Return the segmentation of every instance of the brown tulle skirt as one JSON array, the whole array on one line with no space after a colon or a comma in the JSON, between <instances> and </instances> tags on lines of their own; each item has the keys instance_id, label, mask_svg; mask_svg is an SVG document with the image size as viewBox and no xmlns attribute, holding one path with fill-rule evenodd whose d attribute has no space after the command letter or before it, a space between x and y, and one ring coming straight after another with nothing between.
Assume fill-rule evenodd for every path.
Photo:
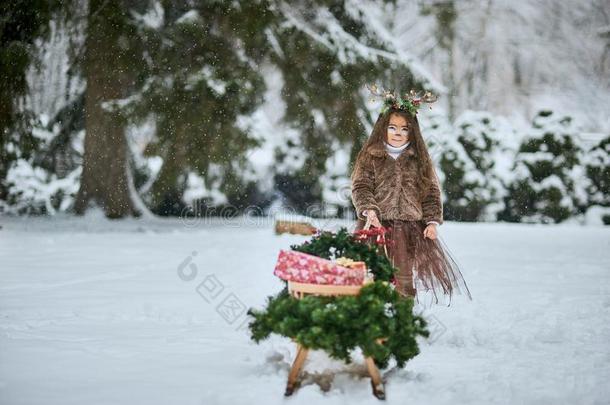
<instances>
[{"instance_id":1,"label":"brown tulle skirt","mask_svg":"<svg viewBox=\"0 0 610 405\"><path fill-rule=\"evenodd\" d=\"M456 261L438 234L436 239L425 238L423 234L426 224L422 221L381 220L381 225L389 229L385 237L391 241L387 246L387 256L398 270L395 275L396 291L403 296L411 296L415 298L417 303L421 304L419 296L431 293L435 304L444 303L448 296L450 306L452 297L456 294L465 295L472 301L472 297ZM356 230L362 229L366 222L358 218ZM443 300L438 300L440 295ZM381 251L386 252L382 247Z\"/></svg>"}]
</instances>

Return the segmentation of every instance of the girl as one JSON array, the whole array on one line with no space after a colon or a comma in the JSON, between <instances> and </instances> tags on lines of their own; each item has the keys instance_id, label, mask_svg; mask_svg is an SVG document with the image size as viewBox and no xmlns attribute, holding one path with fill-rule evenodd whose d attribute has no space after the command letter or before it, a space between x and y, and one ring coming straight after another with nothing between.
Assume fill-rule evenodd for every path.
<instances>
[{"instance_id":1,"label":"girl","mask_svg":"<svg viewBox=\"0 0 610 405\"><path fill-rule=\"evenodd\" d=\"M437 99L428 92L422 99L412 93L403 98L387 92L384 96L384 107L375 124L371 135L358 155L351 176L352 198L358 218L356 230L363 229L366 225L389 228L387 236L392 242L387 247L387 255L398 270L396 277L396 290L403 296L417 297L417 287L433 292L435 300L439 302L436 290L441 290L445 296L465 292L470 299L472 298L456 262L443 242L438 238L437 227L443 224L443 207L439 182L426 146L421 134L416 114L421 102L432 102Z\"/></svg>"}]
</instances>

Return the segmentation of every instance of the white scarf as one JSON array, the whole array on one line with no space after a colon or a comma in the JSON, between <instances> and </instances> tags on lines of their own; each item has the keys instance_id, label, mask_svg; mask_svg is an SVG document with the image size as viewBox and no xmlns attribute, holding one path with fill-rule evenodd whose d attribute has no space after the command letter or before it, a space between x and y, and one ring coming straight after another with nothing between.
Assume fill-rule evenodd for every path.
<instances>
[{"instance_id":1,"label":"white scarf","mask_svg":"<svg viewBox=\"0 0 610 405\"><path fill-rule=\"evenodd\" d=\"M399 147L395 147L391 145L386 142L384 142L386 149L388 153L392 158L397 159L401 153L405 150L410 143L411 142L408 142L403 145Z\"/></svg>"}]
</instances>

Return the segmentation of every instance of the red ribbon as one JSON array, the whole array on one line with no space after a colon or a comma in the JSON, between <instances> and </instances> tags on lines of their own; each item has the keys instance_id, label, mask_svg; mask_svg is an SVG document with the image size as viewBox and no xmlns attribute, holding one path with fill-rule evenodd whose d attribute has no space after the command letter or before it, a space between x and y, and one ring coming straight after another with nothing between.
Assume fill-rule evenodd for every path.
<instances>
[{"instance_id":1,"label":"red ribbon","mask_svg":"<svg viewBox=\"0 0 610 405\"><path fill-rule=\"evenodd\" d=\"M371 237L375 237L375 243L378 245L387 245L392 242L386 238L386 232L387 234L390 230L390 228L383 227L371 228L367 230L363 229L354 232L356 239L360 241L363 241Z\"/></svg>"}]
</instances>

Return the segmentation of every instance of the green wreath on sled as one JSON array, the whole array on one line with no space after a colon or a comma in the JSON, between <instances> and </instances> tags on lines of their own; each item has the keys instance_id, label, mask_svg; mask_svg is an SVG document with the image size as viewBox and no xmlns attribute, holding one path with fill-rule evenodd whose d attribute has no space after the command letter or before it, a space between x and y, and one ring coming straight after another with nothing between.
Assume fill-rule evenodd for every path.
<instances>
[{"instance_id":1,"label":"green wreath on sled","mask_svg":"<svg viewBox=\"0 0 610 405\"><path fill-rule=\"evenodd\" d=\"M426 320L413 313L414 299L401 297L390 282L396 270L386 256L379 252L378 247L370 245L366 241L351 233L344 227L336 233L325 231L316 233L311 240L299 245L292 245L291 249L327 259L345 257L357 261L364 261L374 276L374 282L365 285L356 296L318 296L310 295L297 299L289 294L287 286L275 296L269 296L264 310L249 309L248 314L254 318L249 324L251 339L258 343L274 333L296 340L300 344L311 349L320 349L326 351L330 357L351 363L351 351L359 346L365 356L371 356L379 367L384 368L388 366L390 359L394 358L399 369L404 367L407 361L419 354L417 336L429 337Z\"/></svg>"}]
</instances>

